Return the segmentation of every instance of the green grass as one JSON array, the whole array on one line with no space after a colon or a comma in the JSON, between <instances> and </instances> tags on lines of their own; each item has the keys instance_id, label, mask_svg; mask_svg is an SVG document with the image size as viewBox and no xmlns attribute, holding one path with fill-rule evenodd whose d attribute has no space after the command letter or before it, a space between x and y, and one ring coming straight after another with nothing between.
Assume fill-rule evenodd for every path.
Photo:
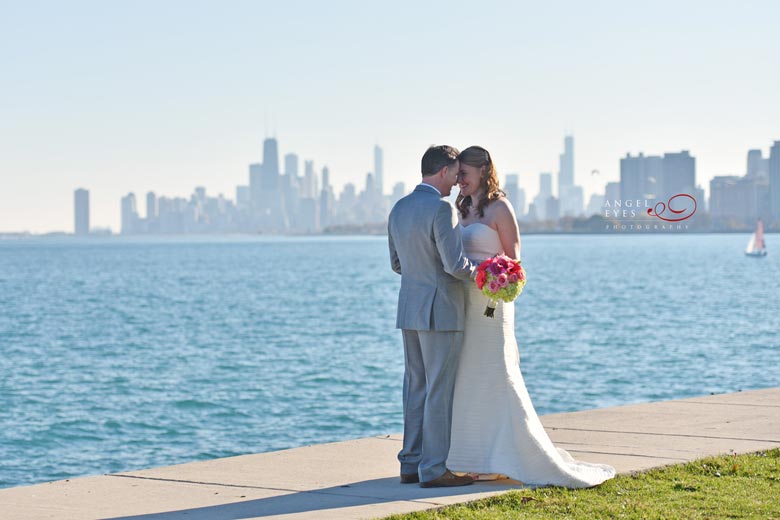
<instances>
[{"instance_id":1,"label":"green grass","mask_svg":"<svg viewBox=\"0 0 780 520\"><path fill-rule=\"evenodd\" d=\"M388 518L393 520L476 519L544 519L556 518L579 519L718 519L723 518L780 519L780 448L750 454L717 456L631 475L621 475L595 488L576 490L557 488L512 491L498 496L459 505L405 515L396 515Z\"/></svg>"}]
</instances>

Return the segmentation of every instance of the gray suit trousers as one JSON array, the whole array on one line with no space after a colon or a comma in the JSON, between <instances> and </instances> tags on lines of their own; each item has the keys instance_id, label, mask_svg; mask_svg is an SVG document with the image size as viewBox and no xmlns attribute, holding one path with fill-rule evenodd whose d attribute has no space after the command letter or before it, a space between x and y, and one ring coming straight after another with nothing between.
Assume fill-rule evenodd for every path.
<instances>
[{"instance_id":1,"label":"gray suit trousers","mask_svg":"<svg viewBox=\"0 0 780 520\"><path fill-rule=\"evenodd\" d=\"M422 331L402 329L405 355L405 374L403 387L404 429L403 447L398 456L401 466L401 473L408 474L418 473L421 482L430 481L444 474L450 445L454 383L463 340L463 332Z\"/></svg>"}]
</instances>

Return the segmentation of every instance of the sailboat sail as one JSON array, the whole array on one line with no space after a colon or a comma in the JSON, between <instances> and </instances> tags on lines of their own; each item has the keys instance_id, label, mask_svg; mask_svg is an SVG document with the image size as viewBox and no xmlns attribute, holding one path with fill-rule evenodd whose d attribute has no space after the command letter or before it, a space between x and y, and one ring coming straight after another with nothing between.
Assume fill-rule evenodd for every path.
<instances>
[{"instance_id":1,"label":"sailboat sail","mask_svg":"<svg viewBox=\"0 0 780 520\"><path fill-rule=\"evenodd\" d=\"M757 224L756 231L752 234L745 252L746 256L757 257L763 257L767 255L764 242L763 222L759 219Z\"/></svg>"},{"instance_id":2,"label":"sailboat sail","mask_svg":"<svg viewBox=\"0 0 780 520\"><path fill-rule=\"evenodd\" d=\"M755 233L755 250L761 250L765 249L764 240L763 224L761 220L758 221L757 229Z\"/></svg>"}]
</instances>

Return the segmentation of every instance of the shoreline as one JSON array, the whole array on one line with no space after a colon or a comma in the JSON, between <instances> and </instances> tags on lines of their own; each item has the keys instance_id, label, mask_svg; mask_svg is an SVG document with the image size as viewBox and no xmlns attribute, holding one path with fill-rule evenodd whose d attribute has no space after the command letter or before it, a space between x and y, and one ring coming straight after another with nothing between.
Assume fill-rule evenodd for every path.
<instances>
[{"instance_id":1,"label":"shoreline","mask_svg":"<svg viewBox=\"0 0 780 520\"><path fill-rule=\"evenodd\" d=\"M399 434L381 436L141 470L69 479L0 490L0 503L8 517L77 519L98 518L192 519L267 518L279 515L285 518L310 519L380 517L466 502L524 488L519 482L509 480L480 482L463 488L422 488L398 483L397 452L403 439ZM622 475L719 454L744 453L780 447L780 387L741 392L546 415L540 418L554 443L572 453L579 460L612 464Z\"/></svg>"}]
</instances>

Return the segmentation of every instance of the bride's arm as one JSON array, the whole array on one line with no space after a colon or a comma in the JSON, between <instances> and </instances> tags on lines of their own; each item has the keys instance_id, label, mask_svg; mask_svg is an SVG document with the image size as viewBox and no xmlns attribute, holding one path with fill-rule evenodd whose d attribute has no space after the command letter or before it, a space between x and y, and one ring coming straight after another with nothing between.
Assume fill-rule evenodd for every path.
<instances>
[{"instance_id":1,"label":"bride's arm","mask_svg":"<svg viewBox=\"0 0 780 520\"><path fill-rule=\"evenodd\" d=\"M504 252L508 256L514 259L520 259L521 249L519 230L516 216L511 204L508 200L503 197L490 204L494 206L494 220Z\"/></svg>"}]
</instances>

